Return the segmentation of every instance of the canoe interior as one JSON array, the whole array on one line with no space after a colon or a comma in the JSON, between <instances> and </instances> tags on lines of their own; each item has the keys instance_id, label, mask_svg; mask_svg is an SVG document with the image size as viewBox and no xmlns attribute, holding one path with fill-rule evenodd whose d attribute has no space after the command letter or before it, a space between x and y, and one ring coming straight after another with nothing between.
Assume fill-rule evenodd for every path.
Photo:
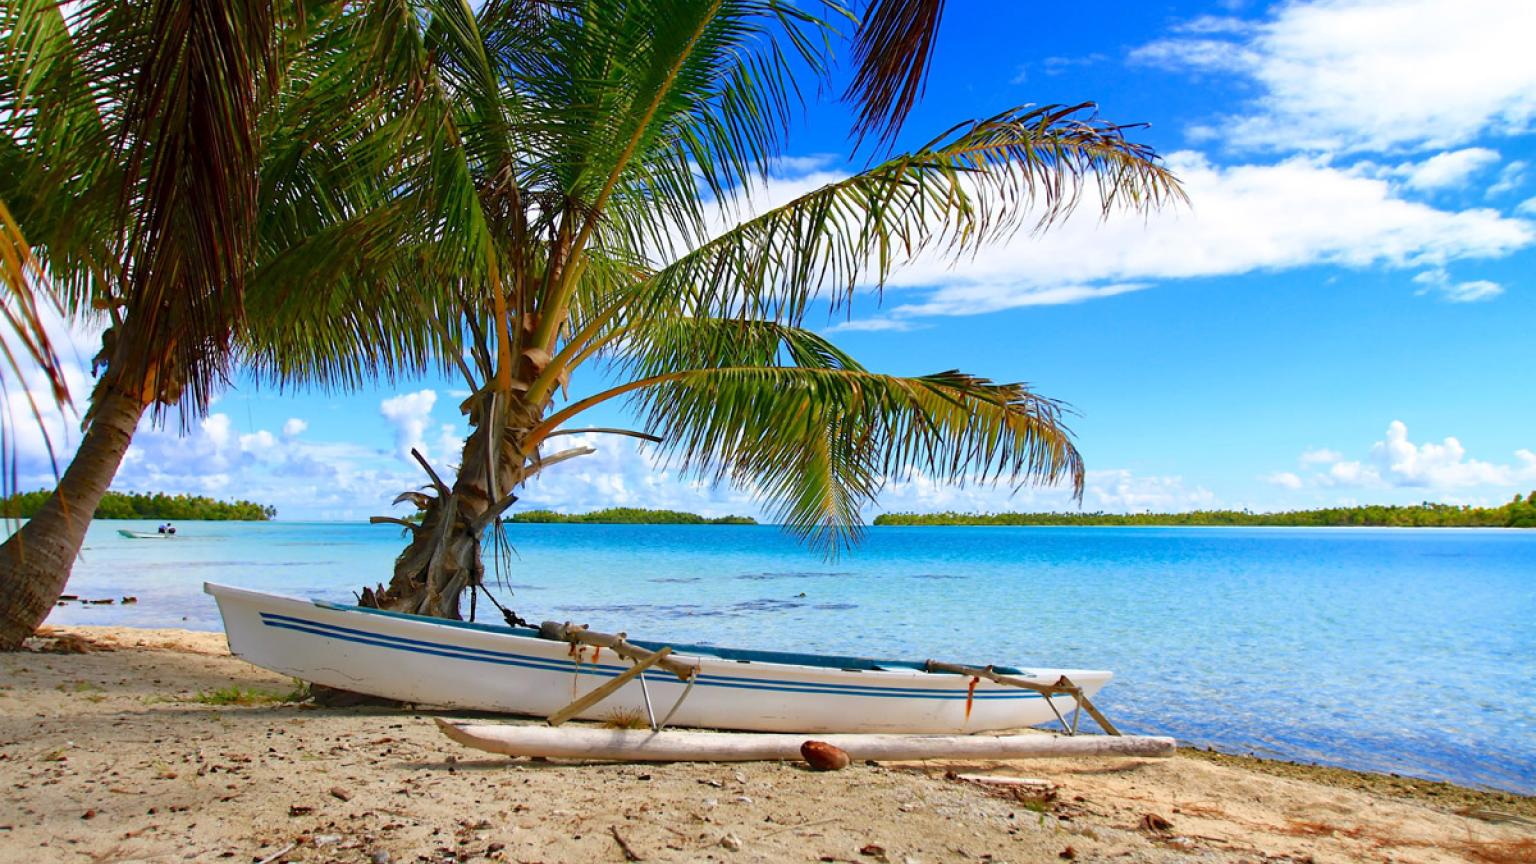
<instances>
[{"instance_id":1,"label":"canoe interior","mask_svg":"<svg viewBox=\"0 0 1536 864\"><path fill-rule=\"evenodd\" d=\"M742 662L757 662L816 667L849 671L925 670L923 662L880 659L851 656L727 648L704 645L654 642L629 638L631 644L653 651L669 645L677 654L707 656ZM313 604L323 608L391 617L443 626L528 638L541 638L537 629L449 620L316 600ZM992 666L998 674L1028 677L1030 673L1009 666Z\"/></svg>"}]
</instances>

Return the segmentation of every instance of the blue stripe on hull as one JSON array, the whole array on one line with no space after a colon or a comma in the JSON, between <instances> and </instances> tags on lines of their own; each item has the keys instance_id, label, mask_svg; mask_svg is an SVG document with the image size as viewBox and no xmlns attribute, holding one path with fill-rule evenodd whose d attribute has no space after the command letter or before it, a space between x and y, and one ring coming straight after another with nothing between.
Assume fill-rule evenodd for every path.
<instances>
[{"instance_id":1,"label":"blue stripe on hull","mask_svg":"<svg viewBox=\"0 0 1536 864\"><path fill-rule=\"evenodd\" d=\"M576 664L513 653L466 647L376 633L274 613L260 612L264 626L289 630L381 648L448 658L562 673L571 672L608 678L615 677L628 667L609 664ZM700 673L697 686L736 689L879 698L923 699L948 701L968 699L966 690L936 691L866 685L779 681ZM1044 698L1042 694L1029 691L980 691L969 697L977 701L987 701Z\"/></svg>"}]
</instances>

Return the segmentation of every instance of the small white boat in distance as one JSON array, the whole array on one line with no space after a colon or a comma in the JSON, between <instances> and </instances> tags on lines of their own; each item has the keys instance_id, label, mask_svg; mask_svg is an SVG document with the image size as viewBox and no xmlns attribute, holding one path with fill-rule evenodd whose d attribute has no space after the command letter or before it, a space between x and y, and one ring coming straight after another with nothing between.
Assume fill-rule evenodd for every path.
<instances>
[{"instance_id":1,"label":"small white boat in distance","mask_svg":"<svg viewBox=\"0 0 1536 864\"><path fill-rule=\"evenodd\" d=\"M152 531L135 531L127 529L118 529L118 533L122 536L129 539L167 539L177 536L173 533Z\"/></svg>"},{"instance_id":2,"label":"small white boat in distance","mask_svg":"<svg viewBox=\"0 0 1536 864\"><path fill-rule=\"evenodd\" d=\"M608 650L540 636L538 630L442 620L319 601L308 601L209 583L204 588L218 603L232 654L256 665L310 682L411 703L539 716L549 716L630 669L631 664ZM1078 707L1071 694L1051 695L963 675L924 671L924 663L671 644L671 658L696 669L691 683L655 667L575 717L602 721L620 712L641 718L672 713L669 725L750 731L951 734L1026 727L1055 720ZM996 673L1049 687L1067 675L1086 697L1094 695L1113 675L1104 671L1044 669L1021 670L993 667ZM633 646L659 652L663 645L631 640Z\"/></svg>"}]
</instances>

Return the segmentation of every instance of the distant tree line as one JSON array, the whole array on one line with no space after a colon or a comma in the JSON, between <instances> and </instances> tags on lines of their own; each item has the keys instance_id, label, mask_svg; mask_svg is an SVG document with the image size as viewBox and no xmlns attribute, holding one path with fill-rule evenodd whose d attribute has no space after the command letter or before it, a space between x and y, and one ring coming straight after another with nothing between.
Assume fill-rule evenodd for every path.
<instances>
[{"instance_id":1,"label":"distant tree line","mask_svg":"<svg viewBox=\"0 0 1536 864\"><path fill-rule=\"evenodd\" d=\"M204 496L157 493L125 493L109 491L103 497L94 512L94 519L144 519L230 521L267 521L277 516L276 508L245 500L221 501ZM14 494L0 503L0 512L7 518L32 518L53 492L41 490Z\"/></svg>"},{"instance_id":2,"label":"distant tree line","mask_svg":"<svg viewBox=\"0 0 1536 864\"><path fill-rule=\"evenodd\" d=\"M873 524L892 526L1117 526L1284 526L1319 527L1368 526L1395 527L1536 527L1536 490L1524 497L1516 495L1511 502L1498 507L1476 507L1425 502L1417 505L1369 505L1267 513L1227 510L1203 510L1179 513L1081 513L1059 512L1019 513L888 513L876 517Z\"/></svg>"},{"instance_id":3,"label":"distant tree line","mask_svg":"<svg viewBox=\"0 0 1536 864\"><path fill-rule=\"evenodd\" d=\"M512 517L512 521L522 523L638 524L697 524L720 525L757 525L756 519L741 516L705 517L698 514L670 510L617 507L599 510L583 514L565 514L547 510L534 510L519 512Z\"/></svg>"}]
</instances>

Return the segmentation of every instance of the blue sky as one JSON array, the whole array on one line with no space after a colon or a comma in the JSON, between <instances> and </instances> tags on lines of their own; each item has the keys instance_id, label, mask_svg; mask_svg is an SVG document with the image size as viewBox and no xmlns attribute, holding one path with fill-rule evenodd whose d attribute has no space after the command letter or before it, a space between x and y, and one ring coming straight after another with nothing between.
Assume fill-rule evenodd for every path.
<instances>
[{"instance_id":1,"label":"blue sky","mask_svg":"<svg viewBox=\"0 0 1536 864\"><path fill-rule=\"evenodd\" d=\"M916 145L958 122L1028 103L1096 102L1107 120L1152 125L1129 135L1156 147L1185 182L1191 205L1147 217L1083 213L1041 237L1019 236L960 262L922 260L895 275L881 300L862 298L849 318L826 321L828 333L870 367L899 374L957 368L999 379L1023 381L1076 407L1072 422L1091 473L1084 509L1292 508L1338 503L1441 501L1490 504L1536 487L1536 398L1529 383L1536 318L1536 137L1536 55L1523 43L1536 29L1536 5L1524 0L1334 0L1327 2L1110 3L1084 7L1035 3L950 3L925 98L909 122L901 143ZM189 436L145 428L115 486L254 498L278 506L282 518L356 519L387 511L390 497L421 480L402 454L414 443L442 463L455 457L461 381L404 381L355 394L275 393L238 382ZM607 439L598 454L551 471L524 495L525 503L577 511L611 504L757 513L749 494L689 482L657 466L625 439ZM808 105L766 199L777 200L853 170L844 106L828 101ZM921 477L889 485L877 509L1052 509L1073 506L1061 490L938 487ZM22 436L22 456L39 483L36 442Z\"/></svg>"}]
</instances>

